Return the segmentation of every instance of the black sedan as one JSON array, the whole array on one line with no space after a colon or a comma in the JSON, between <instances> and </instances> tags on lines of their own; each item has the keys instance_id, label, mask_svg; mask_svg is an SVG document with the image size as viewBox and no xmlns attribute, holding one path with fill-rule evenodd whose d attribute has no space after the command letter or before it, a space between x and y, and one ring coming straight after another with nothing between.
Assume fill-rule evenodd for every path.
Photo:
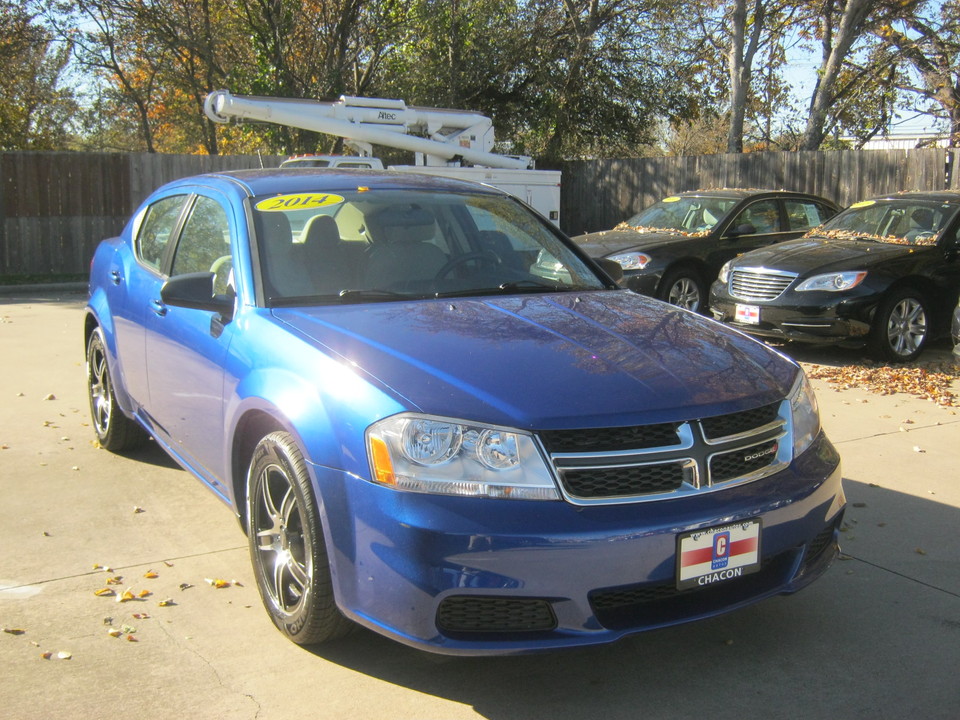
<instances>
[{"instance_id":1,"label":"black sedan","mask_svg":"<svg viewBox=\"0 0 960 720\"><path fill-rule=\"evenodd\" d=\"M726 264L711 290L711 308L714 318L755 336L815 343L867 345L874 355L884 360L909 361L918 356L929 339L946 332L960 293L960 191L904 193L858 202L804 238L745 254Z\"/></svg>"},{"instance_id":2,"label":"black sedan","mask_svg":"<svg viewBox=\"0 0 960 720\"><path fill-rule=\"evenodd\" d=\"M621 284L638 293L655 297L697 312L705 312L708 288L725 262L748 251L796 238L836 214L840 209L830 200L812 195L784 191L722 189L687 192L668 197L640 212L612 230L582 235L574 238L591 257L613 259L623 267L624 275Z\"/></svg>"}]
</instances>

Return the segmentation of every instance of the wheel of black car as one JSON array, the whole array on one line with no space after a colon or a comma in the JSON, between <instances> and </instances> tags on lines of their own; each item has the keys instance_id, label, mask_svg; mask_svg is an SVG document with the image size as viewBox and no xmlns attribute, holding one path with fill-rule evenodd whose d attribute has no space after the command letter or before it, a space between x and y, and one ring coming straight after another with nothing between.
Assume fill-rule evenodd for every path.
<instances>
[{"instance_id":1,"label":"wheel of black car","mask_svg":"<svg viewBox=\"0 0 960 720\"><path fill-rule=\"evenodd\" d=\"M898 362L905 362L915 359L922 351L929 336L928 315L926 301L920 293L911 289L902 289L891 294L882 302L876 313L871 331L870 345L873 353L883 359Z\"/></svg>"},{"instance_id":2,"label":"wheel of black car","mask_svg":"<svg viewBox=\"0 0 960 720\"><path fill-rule=\"evenodd\" d=\"M304 459L292 437L284 432L275 432L263 438L256 447L248 472L248 539L257 583L263 602L277 627L294 642L301 645L321 643L343 635L353 626L337 609L334 599L326 549L319 517Z\"/></svg>"},{"instance_id":3,"label":"wheel of black car","mask_svg":"<svg viewBox=\"0 0 960 720\"><path fill-rule=\"evenodd\" d=\"M133 449L143 443L147 436L144 430L134 421L127 417L117 405L112 378L110 372L102 330L98 327L91 334L87 344L86 361L87 386L91 418L100 446L112 452L117 452Z\"/></svg>"},{"instance_id":4,"label":"wheel of black car","mask_svg":"<svg viewBox=\"0 0 960 720\"><path fill-rule=\"evenodd\" d=\"M695 271L684 268L668 271L661 282L659 298L669 303L696 312L701 312L705 309L706 299L706 286L703 280Z\"/></svg>"}]
</instances>

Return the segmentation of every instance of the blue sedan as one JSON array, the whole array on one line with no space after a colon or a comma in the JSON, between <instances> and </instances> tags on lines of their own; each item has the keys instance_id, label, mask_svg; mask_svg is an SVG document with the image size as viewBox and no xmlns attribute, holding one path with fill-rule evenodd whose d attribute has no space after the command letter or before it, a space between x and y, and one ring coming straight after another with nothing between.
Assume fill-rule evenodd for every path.
<instances>
[{"instance_id":1,"label":"blue sedan","mask_svg":"<svg viewBox=\"0 0 960 720\"><path fill-rule=\"evenodd\" d=\"M514 653L609 642L639 631L715 615L774 595L796 591L820 576L834 559L845 504L838 455L821 430L816 400L801 368L759 343L691 312L619 289L604 269L518 200L492 188L443 178L385 172L289 169L217 173L179 180L160 188L141 205L119 237L102 242L93 259L84 328L90 409L99 444L110 451L131 450L149 436L232 508L246 534L258 589L274 624L295 643L316 645L360 625L421 649L450 654Z\"/></svg>"}]
</instances>

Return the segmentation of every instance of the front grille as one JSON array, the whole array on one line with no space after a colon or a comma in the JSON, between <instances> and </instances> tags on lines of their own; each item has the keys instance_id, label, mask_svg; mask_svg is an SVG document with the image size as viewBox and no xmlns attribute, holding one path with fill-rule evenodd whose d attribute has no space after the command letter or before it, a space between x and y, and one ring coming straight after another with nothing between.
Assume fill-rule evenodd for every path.
<instances>
[{"instance_id":1,"label":"front grille","mask_svg":"<svg viewBox=\"0 0 960 720\"><path fill-rule=\"evenodd\" d=\"M764 426L777 420L779 412L779 403L774 403L762 407L742 412L729 414L701 420L705 436L710 440L740 434Z\"/></svg>"},{"instance_id":2,"label":"front grille","mask_svg":"<svg viewBox=\"0 0 960 720\"><path fill-rule=\"evenodd\" d=\"M777 457L778 441L774 440L766 443L715 455L710 460L710 476L713 483L721 482L756 472L774 463Z\"/></svg>"},{"instance_id":3,"label":"front grille","mask_svg":"<svg viewBox=\"0 0 960 720\"><path fill-rule=\"evenodd\" d=\"M579 469L569 469L562 471L561 476L563 484L570 495L581 498L621 497L674 491L680 489L686 477L683 463L678 462L650 465Z\"/></svg>"},{"instance_id":4,"label":"front grille","mask_svg":"<svg viewBox=\"0 0 960 720\"><path fill-rule=\"evenodd\" d=\"M556 618L548 601L537 598L509 598L478 596L453 596L442 600L437 613L437 625L442 631L450 633L521 632L549 631L555 629L557 625Z\"/></svg>"},{"instance_id":5,"label":"front grille","mask_svg":"<svg viewBox=\"0 0 960 720\"><path fill-rule=\"evenodd\" d=\"M796 278L797 274L758 268L760 269L734 269L731 274L730 285L730 294L735 297L748 300L772 300L780 296Z\"/></svg>"},{"instance_id":6,"label":"front grille","mask_svg":"<svg viewBox=\"0 0 960 720\"><path fill-rule=\"evenodd\" d=\"M662 423L643 426L541 432L540 437L560 481L564 497L575 504L621 503L672 498L681 493L707 489L720 483L754 480L777 471L790 461L786 400L734 413L676 423Z\"/></svg>"},{"instance_id":7,"label":"front grille","mask_svg":"<svg viewBox=\"0 0 960 720\"><path fill-rule=\"evenodd\" d=\"M678 444L678 423L662 423L650 425L576 430L550 430L541 432L541 438L547 451L553 453L603 452L644 449Z\"/></svg>"}]
</instances>

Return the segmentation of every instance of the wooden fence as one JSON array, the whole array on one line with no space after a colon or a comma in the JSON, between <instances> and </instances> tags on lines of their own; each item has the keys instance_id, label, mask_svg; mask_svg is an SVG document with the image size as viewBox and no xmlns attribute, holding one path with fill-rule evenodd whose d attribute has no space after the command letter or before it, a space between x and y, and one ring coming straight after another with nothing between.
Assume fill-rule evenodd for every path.
<instances>
[{"instance_id":1,"label":"wooden fence","mask_svg":"<svg viewBox=\"0 0 960 720\"><path fill-rule=\"evenodd\" d=\"M960 153L949 153L943 149L835 151L729 154L702 156L596 160L563 163L561 217L563 229L571 235L611 228L652 203L673 193L706 188L769 188L808 192L830 198L843 206L871 196L907 190L927 190L960 189Z\"/></svg>"},{"instance_id":2,"label":"wooden fence","mask_svg":"<svg viewBox=\"0 0 960 720\"><path fill-rule=\"evenodd\" d=\"M792 189L823 195L845 205L872 195L903 190L960 188L960 154L931 149L922 150L771 153L581 161L563 163L561 218L563 228L570 234L609 228L658 199L676 192L709 187L755 187ZM167 181L200 172L279 165L279 157L52 153L0 153L0 276L84 274L96 245L102 239L119 233L132 212L153 189Z\"/></svg>"},{"instance_id":3,"label":"wooden fence","mask_svg":"<svg viewBox=\"0 0 960 720\"><path fill-rule=\"evenodd\" d=\"M117 235L132 213L152 190L166 182L189 175L217 170L253 168L262 167L259 156L211 156L191 155L12 152L0 154L0 276L82 274L87 272L94 249L101 239ZM271 156L262 158L263 165L277 167L281 158Z\"/></svg>"}]
</instances>

